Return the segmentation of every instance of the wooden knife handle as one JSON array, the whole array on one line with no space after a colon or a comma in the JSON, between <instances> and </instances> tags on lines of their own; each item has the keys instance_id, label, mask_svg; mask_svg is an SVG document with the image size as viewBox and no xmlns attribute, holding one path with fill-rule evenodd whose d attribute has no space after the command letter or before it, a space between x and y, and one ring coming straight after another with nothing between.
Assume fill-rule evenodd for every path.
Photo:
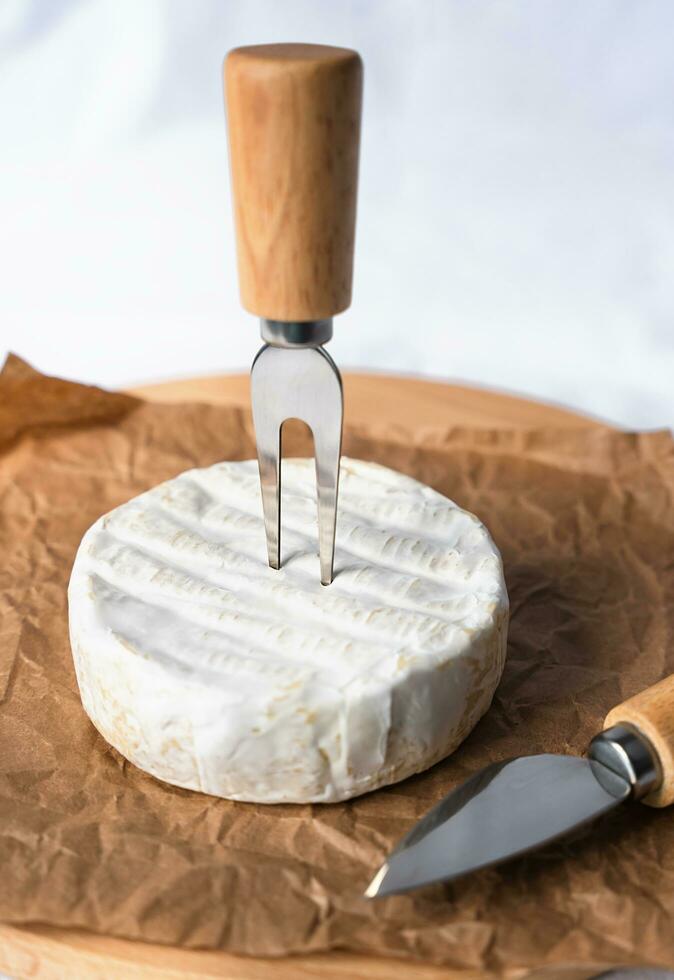
<instances>
[{"instance_id":1,"label":"wooden knife handle","mask_svg":"<svg viewBox=\"0 0 674 980\"><path fill-rule=\"evenodd\" d=\"M643 802L655 807L664 807L674 802L674 675L671 675L612 709L604 720L604 729L623 722L629 723L646 737L658 755L662 771L662 781L659 787L644 798Z\"/></svg>"},{"instance_id":2,"label":"wooden knife handle","mask_svg":"<svg viewBox=\"0 0 674 980\"><path fill-rule=\"evenodd\" d=\"M308 44L277 44L236 48L225 58L224 75L241 299L244 307L253 314L270 320L301 321L328 319L349 307L351 299L362 87L362 61L357 53L348 49Z\"/></svg>"}]
</instances>

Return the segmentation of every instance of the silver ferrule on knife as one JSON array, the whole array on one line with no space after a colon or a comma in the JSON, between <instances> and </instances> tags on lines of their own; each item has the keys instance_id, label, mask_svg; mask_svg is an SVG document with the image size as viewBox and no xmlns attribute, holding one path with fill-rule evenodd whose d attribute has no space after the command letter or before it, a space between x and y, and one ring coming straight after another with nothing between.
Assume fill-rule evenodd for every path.
<instances>
[{"instance_id":1,"label":"silver ferrule on knife","mask_svg":"<svg viewBox=\"0 0 674 980\"><path fill-rule=\"evenodd\" d=\"M622 723L606 729L592 739L588 751L588 757L600 764L595 770L595 774L600 783L606 780L605 774L607 770L629 783L632 797L637 801L648 795L662 781L662 769L657 754L647 738L629 723Z\"/></svg>"}]
</instances>

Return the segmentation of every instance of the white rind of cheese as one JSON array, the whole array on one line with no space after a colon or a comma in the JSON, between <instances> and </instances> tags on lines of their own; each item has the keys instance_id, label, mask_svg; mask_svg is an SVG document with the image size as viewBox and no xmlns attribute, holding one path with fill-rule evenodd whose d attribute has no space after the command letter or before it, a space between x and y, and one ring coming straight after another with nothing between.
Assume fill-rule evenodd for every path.
<instances>
[{"instance_id":1,"label":"white rind of cheese","mask_svg":"<svg viewBox=\"0 0 674 980\"><path fill-rule=\"evenodd\" d=\"M69 588L71 644L83 706L96 728L129 761L167 783L231 799L261 802L335 802L399 780L425 769L454 750L488 708L505 662L508 602L499 553L483 523L429 487L375 463L342 460L334 583L320 586L313 461L296 459L283 462L283 567L277 572L268 567L256 461L227 462L182 474L102 516L85 534L75 560Z\"/></svg>"}]
</instances>

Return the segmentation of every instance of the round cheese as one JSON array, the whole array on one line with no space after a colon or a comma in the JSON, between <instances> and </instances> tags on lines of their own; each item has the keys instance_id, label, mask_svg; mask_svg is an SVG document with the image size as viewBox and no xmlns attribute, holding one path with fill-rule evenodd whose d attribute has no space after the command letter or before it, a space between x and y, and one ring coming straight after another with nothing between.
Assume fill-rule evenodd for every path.
<instances>
[{"instance_id":1,"label":"round cheese","mask_svg":"<svg viewBox=\"0 0 674 980\"><path fill-rule=\"evenodd\" d=\"M268 567L256 461L227 462L183 474L135 498L98 520L84 537L75 560L69 590L71 645L84 709L105 739L136 766L171 784L237 800L265 802L333 802L409 777L444 757L462 741L488 707L504 665L508 608L500 555L481 521L420 482L373 463L344 459L341 472L334 583L324 588L319 581L314 467L312 460L292 459L283 462L282 534L283 566L278 572Z\"/></svg>"}]
</instances>

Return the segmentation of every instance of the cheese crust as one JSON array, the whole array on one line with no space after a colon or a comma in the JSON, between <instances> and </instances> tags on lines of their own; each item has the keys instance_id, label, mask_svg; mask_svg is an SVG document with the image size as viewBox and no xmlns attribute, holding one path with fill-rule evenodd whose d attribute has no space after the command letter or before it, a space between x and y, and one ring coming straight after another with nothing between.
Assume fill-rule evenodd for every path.
<instances>
[{"instance_id":1,"label":"cheese crust","mask_svg":"<svg viewBox=\"0 0 674 980\"><path fill-rule=\"evenodd\" d=\"M482 522L440 494L413 479L379 465L345 458L342 463L334 583L325 588L319 582L314 461L294 458L283 462L283 567L277 572L268 567L256 461L227 462L185 473L129 501L98 520L85 534L76 557L69 586L70 637L84 710L103 737L133 764L168 783L230 799L261 802L336 802L394 782L431 766L456 748L488 708L502 672L506 648L508 601L499 552Z\"/></svg>"}]
</instances>

